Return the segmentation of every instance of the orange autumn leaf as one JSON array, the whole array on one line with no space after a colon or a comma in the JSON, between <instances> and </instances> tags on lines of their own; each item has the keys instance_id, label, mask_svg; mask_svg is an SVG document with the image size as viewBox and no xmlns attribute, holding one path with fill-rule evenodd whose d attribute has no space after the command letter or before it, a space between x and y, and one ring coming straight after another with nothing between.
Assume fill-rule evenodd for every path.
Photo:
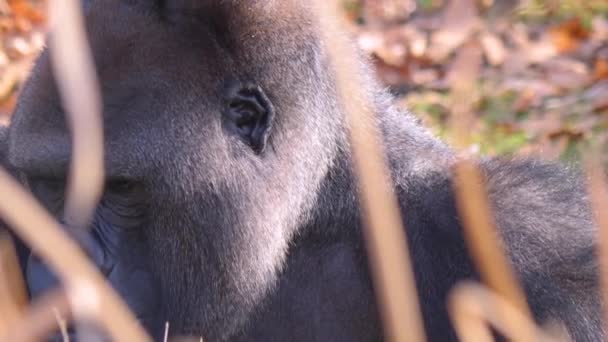
<instances>
[{"instance_id":1,"label":"orange autumn leaf","mask_svg":"<svg viewBox=\"0 0 608 342\"><path fill-rule=\"evenodd\" d=\"M580 19L574 18L551 28L549 32L552 41L558 51L564 53L571 52L577 49L581 43L583 41L589 37L590 33L588 29L584 27Z\"/></svg>"},{"instance_id":2,"label":"orange autumn leaf","mask_svg":"<svg viewBox=\"0 0 608 342\"><path fill-rule=\"evenodd\" d=\"M32 5L30 2L22 0L8 0L8 4L16 17L20 18L24 18L31 22L35 24L45 24L46 16L42 9Z\"/></svg>"},{"instance_id":3,"label":"orange autumn leaf","mask_svg":"<svg viewBox=\"0 0 608 342\"><path fill-rule=\"evenodd\" d=\"M595 61L593 71L593 76L594 80L598 81L601 80L608 79L608 58L600 57L598 57Z\"/></svg>"}]
</instances>

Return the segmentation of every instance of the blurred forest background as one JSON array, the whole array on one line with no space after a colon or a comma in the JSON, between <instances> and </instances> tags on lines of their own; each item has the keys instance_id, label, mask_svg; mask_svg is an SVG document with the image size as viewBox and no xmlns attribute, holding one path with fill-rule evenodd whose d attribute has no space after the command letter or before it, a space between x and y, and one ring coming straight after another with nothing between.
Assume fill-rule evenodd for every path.
<instances>
[{"instance_id":1,"label":"blurred forest background","mask_svg":"<svg viewBox=\"0 0 608 342\"><path fill-rule=\"evenodd\" d=\"M578 160L583 149L592 146L600 148L608 158L608 0L341 0L348 20L360 47L371 56L379 77L398 98L399 105L414 112L438 134L448 140L453 139L450 122L454 100L463 78L469 78L473 86L470 95L456 101L465 101L473 114L467 123L475 151L484 154L539 154L547 158ZM0 121L8 123L21 84L26 77L32 62L44 45L47 23L45 0L0 0Z\"/></svg>"}]
</instances>

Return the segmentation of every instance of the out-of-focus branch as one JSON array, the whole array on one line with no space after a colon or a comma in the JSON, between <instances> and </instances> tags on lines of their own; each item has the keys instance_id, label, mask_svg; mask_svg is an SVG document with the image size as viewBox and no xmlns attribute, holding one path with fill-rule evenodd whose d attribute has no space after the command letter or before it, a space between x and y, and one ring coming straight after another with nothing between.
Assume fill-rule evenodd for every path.
<instances>
[{"instance_id":1,"label":"out-of-focus branch","mask_svg":"<svg viewBox=\"0 0 608 342\"><path fill-rule=\"evenodd\" d=\"M57 319L58 315L64 318L68 318L70 314L68 298L63 290L59 290L48 294L44 295L33 304L29 308L22 319L16 322L11 328L10 332L4 336L0 336L0 340L5 341L39 341L44 339L50 333L61 327Z\"/></svg>"},{"instance_id":2,"label":"out-of-focus branch","mask_svg":"<svg viewBox=\"0 0 608 342\"><path fill-rule=\"evenodd\" d=\"M360 66L355 58L356 54L345 36L339 22L343 16L339 12L337 1L320 1L316 2L322 25L321 32L333 64L341 103L350 125L351 144L356 172L359 182L359 188L366 226L364 230L371 264L372 273L378 293L381 312L385 328L385 335L389 341L421 341L425 339L425 335L406 238L398 205L393 189L393 183L386 167L385 152L381 144L375 122L371 99L362 90L363 81L358 73Z\"/></svg>"},{"instance_id":3,"label":"out-of-focus branch","mask_svg":"<svg viewBox=\"0 0 608 342\"><path fill-rule=\"evenodd\" d=\"M85 319L94 319L98 322L107 330L114 341L124 341L133 342L150 340L148 336L127 307L90 262L74 241L69 238L62 228L37 202L33 197L21 188L6 171L0 169L0 192L5 200L0 201L0 214L3 218L15 231L55 272L62 280L66 287L76 317L80 313L86 313ZM80 293L87 293L87 298L79 297ZM80 307L85 304L85 308Z\"/></svg>"},{"instance_id":4,"label":"out-of-focus branch","mask_svg":"<svg viewBox=\"0 0 608 342\"><path fill-rule=\"evenodd\" d=\"M588 153L586 160L586 166L588 177L588 191L590 195L591 203L598 231L598 252L600 276L600 281L603 306L603 320L605 329L608 329L608 230L608 193L605 170L602 166L601 161L597 152L593 152Z\"/></svg>"},{"instance_id":5,"label":"out-of-focus branch","mask_svg":"<svg viewBox=\"0 0 608 342\"><path fill-rule=\"evenodd\" d=\"M462 218L466 242L483 280L489 287L507 300L531 321L532 316L528 307L525 295L517 281L512 268L505 254L502 242L497 230L484 186L485 180L476 162L465 154L456 164L454 170L454 187L458 208ZM481 61L481 56L478 49L473 46L462 50L457 57L451 77L454 83L453 88L452 118L457 144L462 148L469 147L469 138L468 134L472 120L472 100L475 93L474 88ZM512 320L510 326L517 327L513 333L517 341L535 341L535 330L529 329L528 325L518 326L521 321L509 315L509 312L503 312L505 320Z\"/></svg>"},{"instance_id":6,"label":"out-of-focus branch","mask_svg":"<svg viewBox=\"0 0 608 342\"><path fill-rule=\"evenodd\" d=\"M0 336L8 331L8 329L21 319L27 305L27 296L25 290L25 286L19 266L19 263L14 246L11 239L3 233L0 233Z\"/></svg>"},{"instance_id":7,"label":"out-of-focus branch","mask_svg":"<svg viewBox=\"0 0 608 342\"><path fill-rule=\"evenodd\" d=\"M490 327L494 328L508 340L521 341L521 334L517 331L522 328L534 332L535 339L527 341L557 341L562 340L555 336L551 336L538 328L534 322L517 307L503 297L484 287L474 283L466 282L458 285L451 291L448 301L448 310L457 333L461 341L478 342L492 342L494 338Z\"/></svg>"},{"instance_id":8,"label":"out-of-focus branch","mask_svg":"<svg viewBox=\"0 0 608 342\"><path fill-rule=\"evenodd\" d=\"M104 178L103 151L103 134L99 90L91 52L86 40L83 18L80 12L81 4L76 0L53 0L50 7L52 27L51 51L54 71L73 136L73 151L65 207L65 218L70 226L82 228L88 225L101 194ZM67 290L69 302L77 319L98 322L108 331L111 338L116 341L148 341L149 337L115 292L110 288L94 266L88 260L82 251L67 235L56 221L2 169L0 175L0 192L5 200L0 202L0 213L5 220L30 247L58 274Z\"/></svg>"},{"instance_id":9,"label":"out-of-focus branch","mask_svg":"<svg viewBox=\"0 0 608 342\"><path fill-rule=\"evenodd\" d=\"M53 69L72 133L72 159L69 175L65 205L65 220L70 226L82 229L88 225L102 192L104 177L103 150L103 135L100 93L92 55L87 41L79 0L52 0L50 4L50 10L52 34L50 41Z\"/></svg>"},{"instance_id":10,"label":"out-of-focus branch","mask_svg":"<svg viewBox=\"0 0 608 342\"><path fill-rule=\"evenodd\" d=\"M509 301L512 305L520 310L521 314L531 318L532 316L527 305L526 298L515 277L511 266L506 257L492 217L490 208L483 187L483 177L474 161L467 159L462 159L455 167L455 177L457 200L457 204L462 217L468 247L484 282L492 289ZM529 341L534 340L534 331L529 330L526 325L518 328L514 334L520 337L515 341ZM509 319L509 314L505 312L505 319Z\"/></svg>"}]
</instances>

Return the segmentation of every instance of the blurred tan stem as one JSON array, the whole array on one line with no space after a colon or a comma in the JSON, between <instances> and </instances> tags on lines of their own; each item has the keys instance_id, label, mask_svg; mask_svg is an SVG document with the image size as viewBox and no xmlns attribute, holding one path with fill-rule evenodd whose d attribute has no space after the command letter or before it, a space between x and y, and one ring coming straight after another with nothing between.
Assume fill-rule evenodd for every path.
<instances>
[{"instance_id":1,"label":"blurred tan stem","mask_svg":"<svg viewBox=\"0 0 608 342\"><path fill-rule=\"evenodd\" d=\"M489 287L519 310L520 314L532 321L532 315L528 307L525 295L517 281L510 263L506 257L502 242L496 229L483 185L484 180L475 162L468 159L461 159L455 167L455 181L457 205L463 221L463 226L468 248L480 273L482 279ZM518 326L517 323L521 320L511 321L510 325L518 328L513 334L517 341L535 341L535 331L526 326ZM507 312L503 312L505 321L514 318Z\"/></svg>"},{"instance_id":2,"label":"blurred tan stem","mask_svg":"<svg viewBox=\"0 0 608 342\"><path fill-rule=\"evenodd\" d=\"M50 42L53 69L70 126L72 135L72 161L70 166L64 213L65 219L70 226L82 229L87 227L101 195L104 181L103 146L103 129L100 94L92 53L87 40L84 22L80 10L82 6L79 0L52 0L50 4L50 11L52 31Z\"/></svg>"},{"instance_id":3,"label":"blurred tan stem","mask_svg":"<svg viewBox=\"0 0 608 342\"><path fill-rule=\"evenodd\" d=\"M27 304L27 296L17 255L14 246L10 237L4 233L0 233L0 336L6 333L8 329L21 319L26 308Z\"/></svg>"},{"instance_id":4,"label":"blurred tan stem","mask_svg":"<svg viewBox=\"0 0 608 342\"><path fill-rule=\"evenodd\" d=\"M601 292L603 304L603 320L606 331L608 331L608 193L605 170L602 166L598 153L589 153L586 159L586 168L588 176L588 191L590 195L591 203L598 232L598 251Z\"/></svg>"},{"instance_id":5,"label":"blurred tan stem","mask_svg":"<svg viewBox=\"0 0 608 342\"><path fill-rule=\"evenodd\" d=\"M107 330L114 341L124 341L129 342L148 341L149 337L126 306L84 254L74 241L69 238L58 223L42 208L39 203L17 183L11 177L5 170L0 170L0 192L6 200L0 201L0 215L31 248L53 269L70 291L81 288L84 284L98 299L94 301L96 307L91 308L96 319Z\"/></svg>"},{"instance_id":6,"label":"blurred tan stem","mask_svg":"<svg viewBox=\"0 0 608 342\"><path fill-rule=\"evenodd\" d=\"M506 256L502 241L497 231L485 187L485 180L477 163L465 153L458 161L454 167L454 185L457 207L462 218L465 238L468 248L484 282L492 289L519 310L522 315L533 321L532 316L527 304L525 294L519 284L509 261ZM452 109L452 120L457 146L466 150L470 145L470 133L473 114L473 100L475 96L475 86L481 63L481 54L477 45L469 44L457 54L451 77L453 94ZM527 326L517 326L518 320L503 311L506 320L510 320L510 326L518 327L513 334L517 341L534 341L536 332Z\"/></svg>"},{"instance_id":7,"label":"blurred tan stem","mask_svg":"<svg viewBox=\"0 0 608 342\"><path fill-rule=\"evenodd\" d=\"M450 293L448 301L448 310L460 341L477 342L489 342L494 341L491 327L509 340L521 341L522 335L517 331L523 327L526 330L534 332L534 339L526 341L558 341L556 337L550 336L536 327L535 323L532 321L510 302L483 286L470 282L464 282L456 286Z\"/></svg>"},{"instance_id":8,"label":"blurred tan stem","mask_svg":"<svg viewBox=\"0 0 608 342\"><path fill-rule=\"evenodd\" d=\"M47 294L32 304L25 314L22 320L15 323L8 334L4 336L0 336L2 341L11 341L20 342L39 341L44 340L50 333L62 327L58 324L57 315L68 318L70 313L68 300L63 290L58 291Z\"/></svg>"},{"instance_id":9,"label":"blurred tan stem","mask_svg":"<svg viewBox=\"0 0 608 342\"><path fill-rule=\"evenodd\" d=\"M361 66L356 59L356 53L345 36L338 18L343 18L335 1L316 1L322 25L321 31L333 65L342 106L350 126L351 144L356 173L358 177L361 202L364 211L365 235L373 278L375 283L387 340L392 341L425 341L425 333L419 307L412 266L410 260L406 237L397 200L393 191L394 187L386 166L385 153L380 141L371 99L362 91L363 80L358 73Z\"/></svg>"}]
</instances>

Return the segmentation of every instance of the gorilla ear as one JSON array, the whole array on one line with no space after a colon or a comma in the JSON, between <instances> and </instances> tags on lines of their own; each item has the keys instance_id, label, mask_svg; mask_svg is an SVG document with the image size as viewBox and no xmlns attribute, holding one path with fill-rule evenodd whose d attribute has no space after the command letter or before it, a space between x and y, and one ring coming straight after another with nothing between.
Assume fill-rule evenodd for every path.
<instances>
[{"instance_id":1,"label":"gorilla ear","mask_svg":"<svg viewBox=\"0 0 608 342\"><path fill-rule=\"evenodd\" d=\"M237 135L245 142L257 153L263 152L267 142L273 123L275 114L273 105L264 92L258 85L251 83L244 83L236 82L228 86L225 91L223 116L226 129L230 132Z\"/></svg>"}]
</instances>

